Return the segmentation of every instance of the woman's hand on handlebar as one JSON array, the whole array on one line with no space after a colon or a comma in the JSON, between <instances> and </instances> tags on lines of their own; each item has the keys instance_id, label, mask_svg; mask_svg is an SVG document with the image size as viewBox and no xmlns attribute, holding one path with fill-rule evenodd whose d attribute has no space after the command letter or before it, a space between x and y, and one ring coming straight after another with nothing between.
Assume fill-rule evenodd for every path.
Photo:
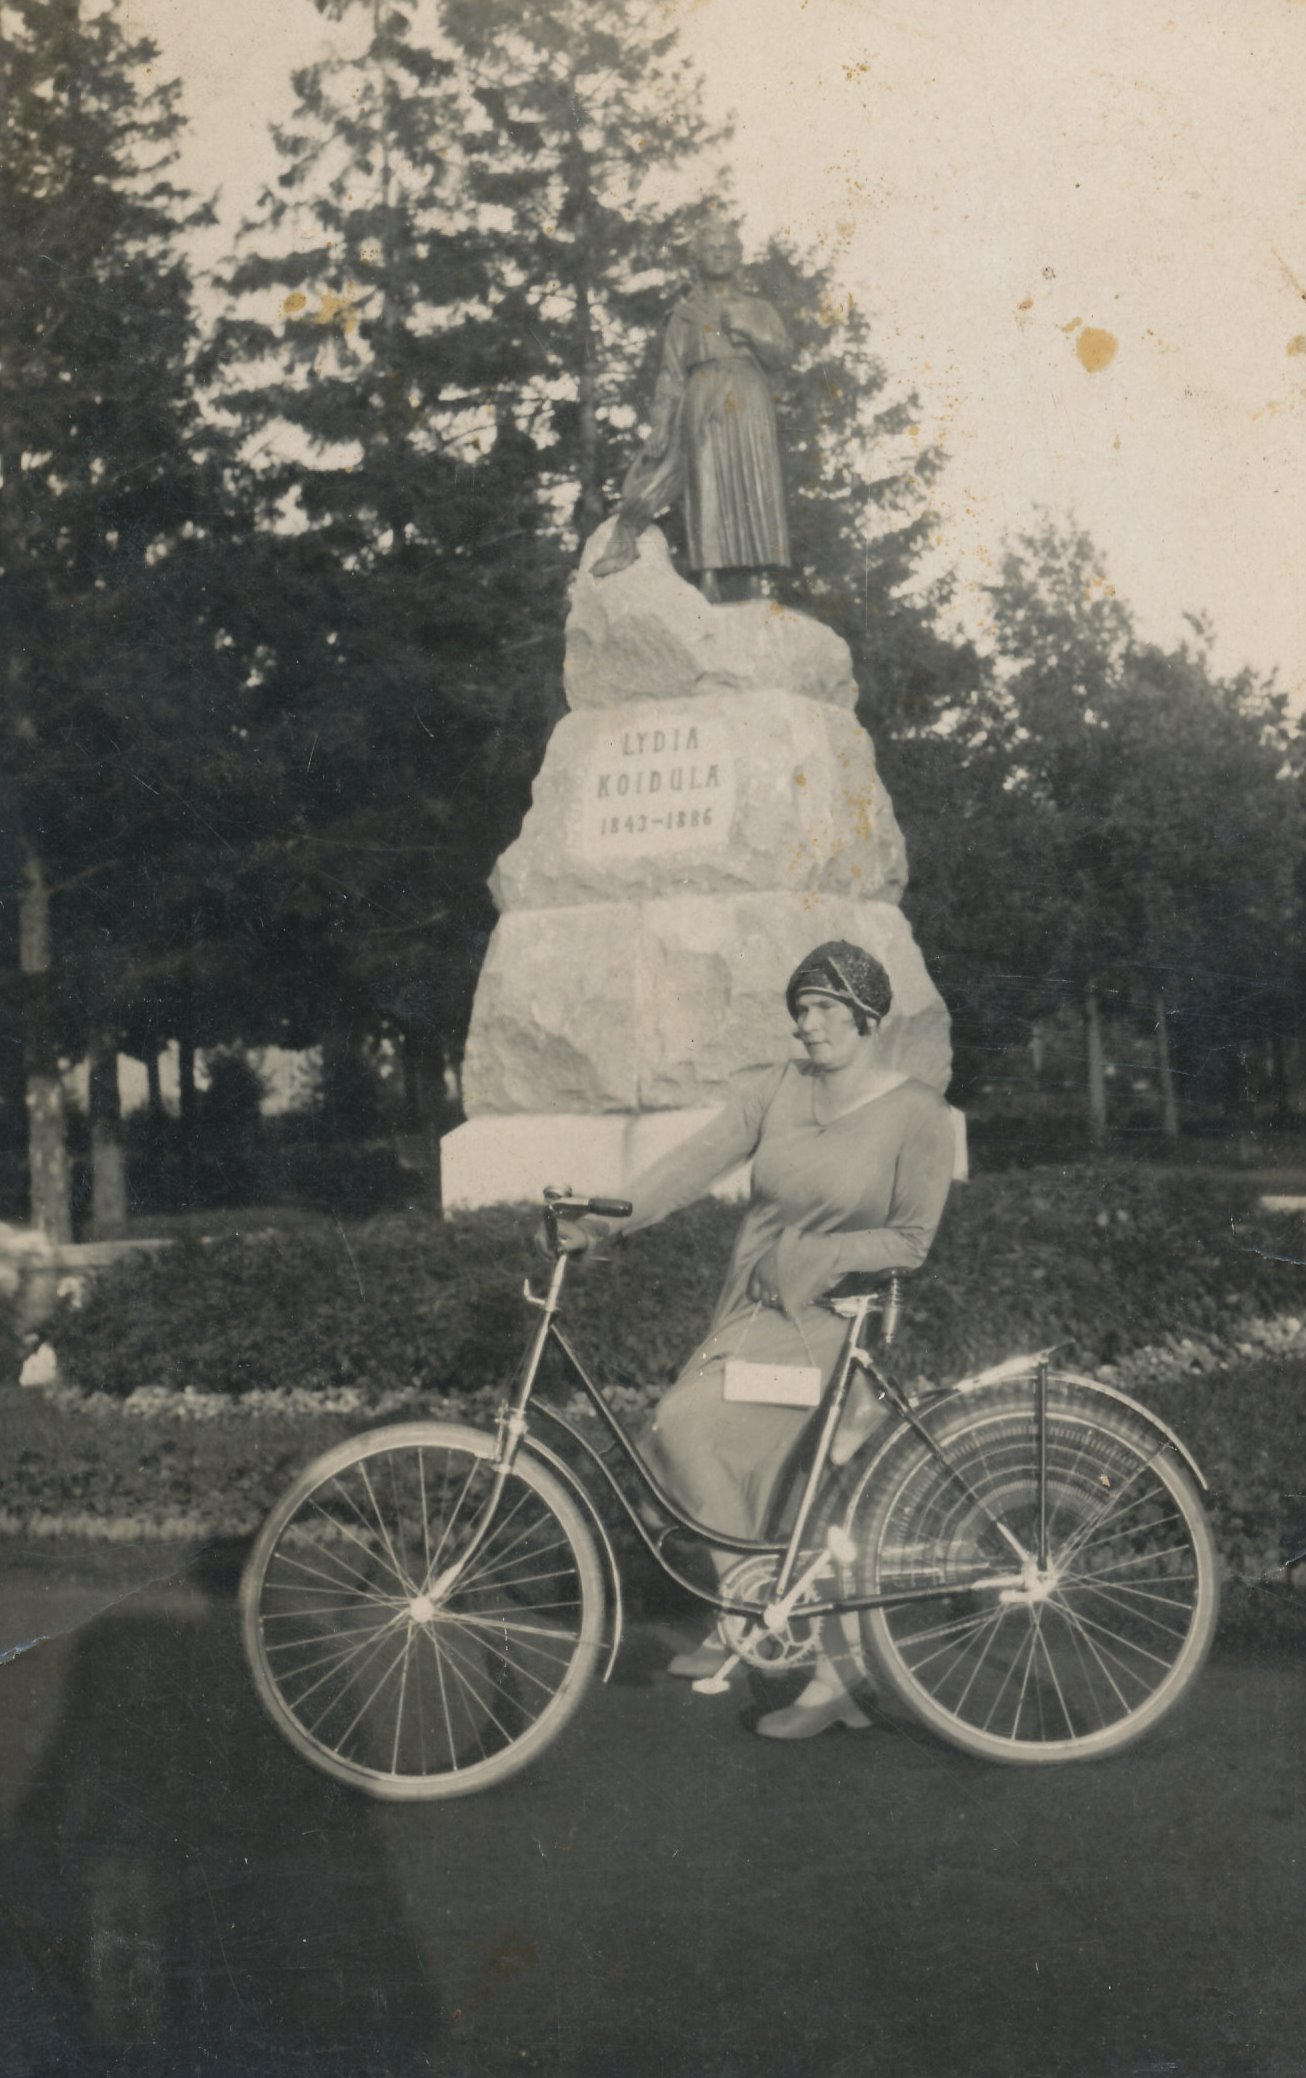
<instances>
[{"instance_id":1,"label":"woman's hand on handlebar","mask_svg":"<svg viewBox=\"0 0 1306 2078\"><path fill-rule=\"evenodd\" d=\"M552 1261L558 1254L586 1258L591 1262L607 1261L610 1253L602 1245L613 1231L614 1221L591 1214L578 1217L560 1216L542 1221L536 1231L535 1242L540 1252Z\"/></svg>"}]
</instances>

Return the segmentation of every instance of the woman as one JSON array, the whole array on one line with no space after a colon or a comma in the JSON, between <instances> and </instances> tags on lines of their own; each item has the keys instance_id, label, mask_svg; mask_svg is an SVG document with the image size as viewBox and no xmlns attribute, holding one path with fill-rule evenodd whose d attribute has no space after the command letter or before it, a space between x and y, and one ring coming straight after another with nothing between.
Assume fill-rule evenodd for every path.
<instances>
[{"instance_id":1,"label":"woman","mask_svg":"<svg viewBox=\"0 0 1306 2078\"><path fill-rule=\"evenodd\" d=\"M725 1399L725 1365L732 1356L769 1365L818 1366L827 1381L842 1347L846 1323L816 1301L848 1271L915 1269L927 1253L944 1207L952 1174L953 1138L947 1106L936 1090L889 1067L881 1057L877 1034L892 1001L888 975L871 955L844 940L821 945L804 959L788 983L786 1001L807 1060L744 1075L721 1115L629 1186L635 1209L622 1233L648 1227L705 1194L724 1173L752 1157L751 1198L709 1334L661 1403L644 1446L651 1465L686 1512L714 1529L746 1537L765 1536L777 1488L810 1416L808 1409ZM795 1705L762 1718L757 1728L765 1737L807 1737L833 1723L865 1724L831 1660L823 1657ZM877 1406L859 1379L835 1445L839 1461L851 1456L876 1424ZM715 1636L672 1661L670 1671L693 1679L714 1672L725 1656ZM583 1248L603 1223L586 1221L574 1244Z\"/></svg>"}]
</instances>

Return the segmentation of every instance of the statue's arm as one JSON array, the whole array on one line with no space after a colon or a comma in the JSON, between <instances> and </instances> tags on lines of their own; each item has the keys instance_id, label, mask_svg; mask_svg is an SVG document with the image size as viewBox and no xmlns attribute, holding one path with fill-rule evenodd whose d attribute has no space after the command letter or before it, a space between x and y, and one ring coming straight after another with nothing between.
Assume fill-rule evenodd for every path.
<instances>
[{"instance_id":1,"label":"statue's arm","mask_svg":"<svg viewBox=\"0 0 1306 2078\"><path fill-rule=\"evenodd\" d=\"M788 366L794 355L793 345L785 326L777 311L762 298L749 297L732 303L726 327L731 338L747 345L765 367L779 369Z\"/></svg>"},{"instance_id":2,"label":"statue's arm","mask_svg":"<svg viewBox=\"0 0 1306 2078\"><path fill-rule=\"evenodd\" d=\"M650 413L650 431L644 446L644 453L651 460L660 459L669 448L685 384L684 327L678 312L673 312L664 335L663 352Z\"/></svg>"}]
</instances>

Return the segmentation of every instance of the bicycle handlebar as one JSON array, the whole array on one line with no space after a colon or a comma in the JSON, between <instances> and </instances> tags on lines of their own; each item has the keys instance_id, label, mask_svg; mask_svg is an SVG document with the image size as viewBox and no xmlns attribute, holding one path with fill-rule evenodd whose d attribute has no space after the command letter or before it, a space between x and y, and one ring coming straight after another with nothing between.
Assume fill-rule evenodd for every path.
<instances>
[{"instance_id":1,"label":"bicycle handlebar","mask_svg":"<svg viewBox=\"0 0 1306 2078\"><path fill-rule=\"evenodd\" d=\"M582 1217L588 1215L618 1219L625 1219L631 1216L633 1209L631 1202L617 1199L578 1196L567 1190L546 1187L543 1194L547 1213L555 1217Z\"/></svg>"}]
</instances>

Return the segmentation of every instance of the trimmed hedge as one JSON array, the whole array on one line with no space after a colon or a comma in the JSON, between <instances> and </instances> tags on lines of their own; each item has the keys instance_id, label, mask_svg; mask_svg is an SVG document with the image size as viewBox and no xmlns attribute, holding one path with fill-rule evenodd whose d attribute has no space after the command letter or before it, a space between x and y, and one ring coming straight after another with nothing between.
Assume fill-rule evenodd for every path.
<instances>
[{"instance_id":1,"label":"trimmed hedge","mask_svg":"<svg viewBox=\"0 0 1306 2078\"><path fill-rule=\"evenodd\" d=\"M136 1260L95 1281L79 1310L65 1304L47 1328L66 1384L123 1398L140 1387L241 1394L252 1389L353 1387L367 1397L409 1388L452 1397L500 1384L516 1364L528 1317L519 1298L522 1275L544 1274L530 1246L534 1215L509 1207L437 1221L426 1215L388 1215L348 1228L338 1222L258 1231ZM1173 1336L1223 1343L1249 1321L1306 1308L1300 1222L1257 1216L1250 1187L1188 1173L1111 1168L986 1175L954 1193L928 1265L912 1282L898 1360L904 1373L941 1382L1021 1349L1059 1342L1064 1360L1090 1370ZM610 1263L574 1272L566 1301L570 1332L606 1382L656 1391L673 1377L709 1319L740 1213L733 1207L707 1202L637 1238Z\"/></svg>"},{"instance_id":2,"label":"trimmed hedge","mask_svg":"<svg viewBox=\"0 0 1306 2078\"><path fill-rule=\"evenodd\" d=\"M522 1274L542 1279L529 1210L500 1209L439 1222L419 1214L259 1231L136 1260L95 1281L79 1309L65 1303L49 1326L65 1388L88 1395L82 1415L51 1406L0 1476L0 1507L105 1514L123 1506L169 1514L257 1513L287 1467L335 1435L367 1423L373 1404L413 1391L430 1413L491 1405L514 1370L528 1319L519 1297ZM929 1264L913 1282L897 1360L901 1376L941 1382L1017 1351L1059 1342L1058 1363L1107 1375L1124 1363L1123 1383L1174 1425L1212 1480L1215 1524L1231 1571L1255 1581L1306 1541L1306 1364L1282 1337L1278 1356L1256 1324L1306 1312L1301 1221L1257 1215L1251 1186L1203 1174L1109 1167L988 1175L955 1192ZM740 1213L710 1202L635 1240L611 1262L572 1273L567 1324L581 1354L626 1405L653 1399L674 1375L708 1320ZM224 1421L115 1420L110 1407L139 1391L232 1395L293 1391L305 1412L261 1415L238 1440ZM340 1415L330 1401L342 1388L355 1411ZM63 1449L44 1431L63 1423Z\"/></svg>"}]
</instances>

